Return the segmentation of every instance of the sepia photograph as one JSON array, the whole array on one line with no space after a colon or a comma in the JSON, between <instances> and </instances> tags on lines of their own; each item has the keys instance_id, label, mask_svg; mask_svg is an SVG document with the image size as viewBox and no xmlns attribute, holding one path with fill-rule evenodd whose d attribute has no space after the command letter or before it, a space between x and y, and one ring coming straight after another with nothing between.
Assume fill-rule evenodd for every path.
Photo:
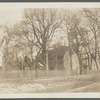
<instances>
[{"instance_id":1,"label":"sepia photograph","mask_svg":"<svg viewBox=\"0 0 100 100\"><path fill-rule=\"evenodd\" d=\"M76 93L78 98L81 93L85 94L92 93L92 95L87 95L90 97L96 97L95 93L97 93L100 98L100 91L100 3L42 3L0 3L0 99L2 94L10 96L10 94L18 94L24 97L31 94L32 97L41 95L43 98L46 94L51 94L59 96L64 94L65 96L71 93L72 95ZM85 95L81 94L84 98ZM51 95L48 96L52 97Z\"/></svg>"}]
</instances>

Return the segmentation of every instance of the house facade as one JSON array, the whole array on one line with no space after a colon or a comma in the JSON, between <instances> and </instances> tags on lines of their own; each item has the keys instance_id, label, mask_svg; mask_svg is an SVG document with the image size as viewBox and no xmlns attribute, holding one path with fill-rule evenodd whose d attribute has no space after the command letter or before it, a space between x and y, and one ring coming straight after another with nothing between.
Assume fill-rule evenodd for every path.
<instances>
[{"instance_id":1,"label":"house facade","mask_svg":"<svg viewBox=\"0 0 100 100\"><path fill-rule=\"evenodd\" d=\"M66 46L60 46L56 48L48 51L48 62L49 70L55 70L55 69L59 70L63 70L64 68L64 63L63 58L65 54L68 49L68 47ZM36 57L36 62L39 62L43 64L44 60L43 62L42 55L38 55L40 56Z\"/></svg>"}]
</instances>

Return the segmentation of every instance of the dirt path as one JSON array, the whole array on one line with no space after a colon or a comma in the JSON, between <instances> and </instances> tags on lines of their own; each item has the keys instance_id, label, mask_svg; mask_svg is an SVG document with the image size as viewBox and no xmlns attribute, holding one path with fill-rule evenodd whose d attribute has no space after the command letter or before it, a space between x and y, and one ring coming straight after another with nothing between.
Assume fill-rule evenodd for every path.
<instances>
[{"instance_id":1,"label":"dirt path","mask_svg":"<svg viewBox=\"0 0 100 100\"><path fill-rule=\"evenodd\" d=\"M100 92L100 82L96 83L85 86L71 90L70 92L95 92L93 91L98 92Z\"/></svg>"},{"instance_id":2,"label":"dirt path","mask_svg":"<svg viewBox=\"0 0 100 100\"><path fill-rule=\"evenodd\" d=\"M100 73L96 73L96 74L89 78L85 79L81 79L80 82L78 80L76 84L77 84L76 87L74 83L73 87L75 87L69 91L70 92L100 92ZM64 92L68 92L67 90Z\"/></svg>"}]
</instances>

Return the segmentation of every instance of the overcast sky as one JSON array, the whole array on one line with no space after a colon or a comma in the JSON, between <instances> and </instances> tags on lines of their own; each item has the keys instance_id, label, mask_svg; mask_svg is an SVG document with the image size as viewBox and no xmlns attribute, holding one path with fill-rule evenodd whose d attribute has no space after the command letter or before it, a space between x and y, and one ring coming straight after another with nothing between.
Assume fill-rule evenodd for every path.
<instances>
[{"instance_id":1,"label":"overcast sky","mask_svg":"<svg viewBox=\"0 0 100 100\"><path fill-rule=\"evenodd\" d=\"M20 20L21 18L22 20L22 11L23 9L12 8L8 8L8 9L3 8L1 9L0 10L0 24L14 24Z\"/></svg>"},{"instance_id":2,"label":"overcast sky","mask_svg":"<svg viewBox=\"0 0 100 100\"><path fill-rule=\"evenodd\" d=\"M81 8L90 7L95 8L96 7L100 7L100 3L0 3L0 24L4 24L8 23L13 24L19 21L22 17L23 8L68 8L72 9L75 8L73 9L77 8Z\"/></svg>"}]
</instances>

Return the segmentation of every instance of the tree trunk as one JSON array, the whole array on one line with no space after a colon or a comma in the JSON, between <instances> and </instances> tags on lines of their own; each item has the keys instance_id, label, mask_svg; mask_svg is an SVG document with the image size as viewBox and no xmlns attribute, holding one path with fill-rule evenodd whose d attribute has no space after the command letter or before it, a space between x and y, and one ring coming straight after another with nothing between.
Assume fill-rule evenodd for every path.
<instances>
[{"instance_id":1,"label":"tree trunk","mask_svg":"<svg viewBox=\"0 0 100 100\"><path fill-rule=\"evenodd\" d=\"M46 76L48 76L48 69L49 71L48 62L48 51L46 51L45 54L45 60L44 58L45 63L44 61L46 72Z\"/></svg>"},{"instance_id":2,"label":"tree trunk","mask_svg":"<svg viewBox=\"0 0 100 100\"><path fill-rule=\"evenodd\" d=\"M70 65L71 71L73 69L72 66L72 54L70 52Z\"/></svg>"},{"instance_id":3,"label":"tree trunk","mask_svg":"<svg viewBox=\"0 0 100 100\"><path fill-rule=\"evenodd\" d=\"M46 68L47 73L49 69L48 64L48 51L46 51L46 56L45 60L46 60L45 62Z\"/></svg>"},{"instance_id":4,"label":"tree trunk","mask_svg":"<svg viewBox=\"0 0 100 100\"><path fill-rule=\"evenodd\" d=\"M99 69L97 61L97 46L98 48L97 41L97 36L95 31L94 35L95 41L95 55L94 59L96 66L97 69Z\"/></svg>"},{"instance_id":5,"label":"tree trunk","mask_svg":"<svg viewBox=\"0 0 100 100\"><path fill-rule=\"evenodd\" d=\"M77 53L79 65L79 74L82 75L82 69L81 62L80 58L79 53Z\"/></svg>"},{"instance_id":6,"label":"tree trunk","mask_svg":"<svg viewBox=\"0 0 100 100\"><path fill-rule=\"evenodd\" d=\"M71 55L72 51L71 53L72 50L71 45L70 36L68 32L68 37L69 45L69 49L70 61L70 67L72 71L72 53Z\"/></svg>"},{"instance_id":7,"label":"tree trunk","mask_svg":"<svg viewBox=\"0 0 100 100\"><path fill-rule=\"evenodd\" d=\"M57 48L55 53L56 55L56 61L55 70L57 70Z\"/></svg>"},{"instance_id":8,"label":"tree trunk","mask_svg":"<svg viewBox=\"0 0 100 100\"><path fill-rule=\"evenodd\" d=\"M87 68L83 69L85 70L85 74L87 74Z\"/></svg>"},{"instance_id":9,"label":"tree trunk","mask_svg":"<svg viewBox=\"0 0 100 100\"><path fill-rule=\"evenodd\" d=\"M97 71L99 69L96 57L94 60L96 65Z\"/></svg>"},{"instance_id":10,"label":"tree trunk","mask_svg":"<svg viewBox=\"0 0 100 100\"><path fill-rule=\"evenodd\" d=\"M91 60L90 58L91 66L91 71L92 69L92 63L93 59L92 58L92 54L91 56Z\"/></svg>"},{"instance_id":11,"label":"tree trunk","mask_svg":"<svg viewBox=\"0 0 100 100\"><path fill-rule=\"evenodd\" d=\"M5 60L3 55L2 67L3 67L3 71L5 71Z\"/></svg>"},{"instance_id":12,"label":"tree trunk","mask_svg":"<svg viewBox=\"0 0 100 100\"><path fill-rule=\"evenodd\" d=\"M100 63L100 54L98 54L99 60L99 65Z\"/></svg>"},{"instance_id":13,"label":"tree trunk","mask_svg":"<svg viewBox=\"0 0 100 100\"><path fill-rule=\"evenodd\" d=\"M37 73L38 69L37 71L37 65L35 68L35 77L37 80L38 71Z\"/></svg>"},{"instance_id":14,"label":"tree trunk","mask_svg":"<svg viewBox=\"0 0 100 100\"><path fill-rule=\"evenodd\" d=\"M81 61L79 61L79 67L80 65L79 70L80 71L79 74L82 75L82 70Z\"/></svg>"},{"instance_id":15,"label":"tree trunk","mask_svg":"<svg viewBox=\"0 0 100 100\"><path fill-rule=\"evenodd\" d=\"M35 68L35 66L33 66L33 61L34 61L33 58L32 51L32 47L31 49L31 56L30 65L31 69L30 67L31 70L32 68L33 67L34 67L34 70Z\"/></svg>"},{"instance_id":16,"label":"tree trunk","mask_svg":"<svg viewBox=\"0 0 100 100\"><path fill-rule=\"evenodd\" d=\"M92 64L91 65L91 60L89 54L87 54L88 56L88 66L89 70L91 70Z\"/></svg>"},{"instance_id":17,"label":"tree trunk","mask_svg":"<svg viewBox=\"0 0 100 100\"><path fill-rule=\"evenodd\" d=\"M34 71L36 66L35 61L35 57L34 59ZM32 61L32 63L33 63L33 62Z\"/></svg>"}]
</instances>

